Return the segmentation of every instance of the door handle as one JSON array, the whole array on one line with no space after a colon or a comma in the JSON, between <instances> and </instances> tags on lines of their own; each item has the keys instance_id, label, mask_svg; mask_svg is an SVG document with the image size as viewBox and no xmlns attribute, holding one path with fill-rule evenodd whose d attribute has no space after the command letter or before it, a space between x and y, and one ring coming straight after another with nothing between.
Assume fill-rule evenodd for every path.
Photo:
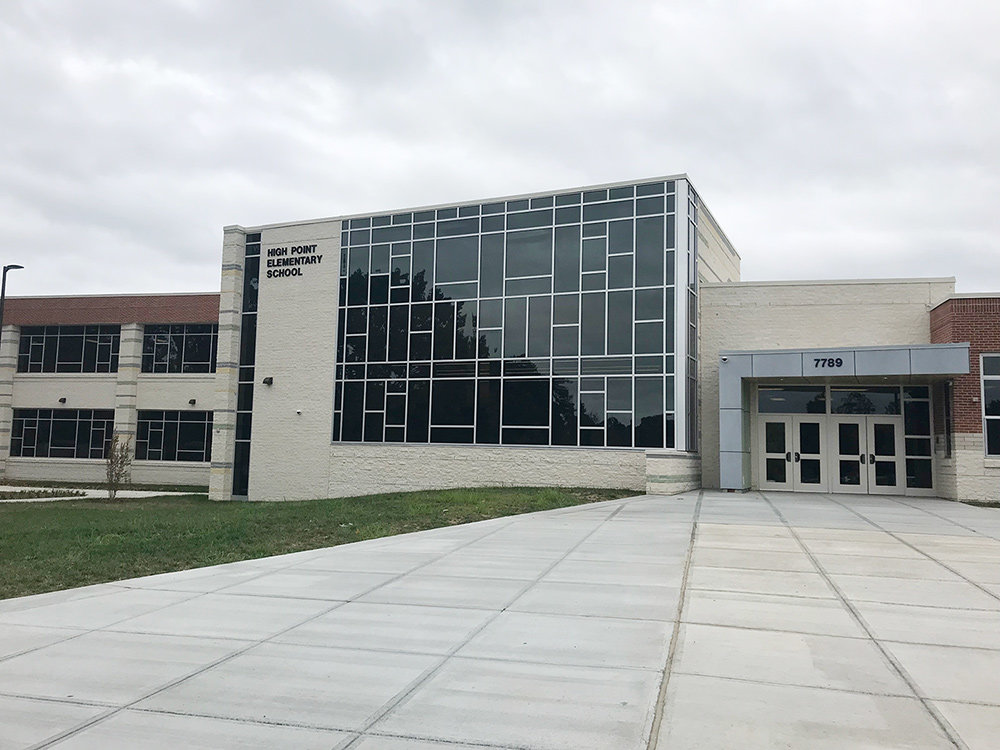
<instances>
[{"instance_id":1,"label":"door handle","mask_svg":"<svg viewBox=\"0 0 1000 750\"><path fill-rule=\"evenodd\" d=\"M796 463L800 462L800 454L799 452L795 452L794 457L794 459Z\"/></svg>"},{"instance_id":2,"label":"door handle","mask_svg":"<svg viewBox=\"0 0 1000 750\"><path fill-rule=\"evenodd\" d=\"M791 462L792 459L791 452L786 452L785 457L786 462Z\"/></svg>"},{"instance_id":3,"label":"door handle","mask_svg":"<svg viewBox=\"0 0 1000 750\"><path fill-rule=\"evenodd\" d=\"M869 463L874 465L876 460L875 454L873 453L869 455Z\"/></svg>"},{"instance_id":4,"label":"door handle","mask_svg":"<svg viewBox=\"0 0 1000 750\"><path fill-rule=\"evenodd\" d=\"M866 463L866 455L861 453L860 458L860 463L863 465L867 464Z\"/></svg>"}]
</instances>

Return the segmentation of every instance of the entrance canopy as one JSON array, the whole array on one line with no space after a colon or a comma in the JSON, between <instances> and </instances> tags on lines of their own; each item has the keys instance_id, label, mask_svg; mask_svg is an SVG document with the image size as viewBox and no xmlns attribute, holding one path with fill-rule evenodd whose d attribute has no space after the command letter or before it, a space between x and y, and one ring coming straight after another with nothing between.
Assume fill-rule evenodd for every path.
<instances>
[{"instance_id":1,"label":"entrance canopy","mask_svg":"<svg viewBox=\"0 0 1000 750\"><path fill-rule=\"evenodd\" d=\"M722 489L747 489L750 485L750 415L752 411L749 382L761 379L786 379L820 383L878 383L890 378L897 381L915 379L925 382L943 377L969 373L969 343L948 343L895 346L778 350L734 350L721 352L719 367L720 485Z\"/></svg>"}]
</instances>

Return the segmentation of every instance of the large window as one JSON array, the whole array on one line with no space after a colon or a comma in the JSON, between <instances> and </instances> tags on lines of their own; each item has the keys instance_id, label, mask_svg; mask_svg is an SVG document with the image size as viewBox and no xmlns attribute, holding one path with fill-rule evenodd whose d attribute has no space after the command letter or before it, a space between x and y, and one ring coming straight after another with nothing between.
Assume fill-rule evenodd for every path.
<instances>
[{"instance_id":1,"label":"large window","mask_svg":"<svg viewBox=\"0 0 1000 750\"><path fill-rule=\"evenodd\" d=\"M120 325L56 325L52 326L25 326L21 328L17 372L26 373L117 373L120 341Z\"/></svg>"},{"instance_id":2,"label":"large window","mask_svg":"<svg viewBox=\"0 0 1000 750\"><path fill-rule=\"evenodd\" d=\"M982 359L982 377L984 434L986 455L1000 455L1000 354L983 354Z\"/></svg>"},{"instance_id":3,"label":"large window","mask_svg":"<svg viewBox=\"0 0 1000 750\"><path fill-rule=\"evenodd\" d=\"M218 324L163 324L161 325L146 325L144 329L142 363L142 373L210 373L216 371L216 360L218 329Z\"/></svg>"},{"instance_id":4,"label":"large window","mask_svg":"<svg viewBox=\"0 0 1000 750\"><path fill-rule=\"evenodd\" d=\"M136 445L136 460L209 462L211 457L211 446L213 419L213 413L204 411L174 411L140 410L138 414Z\"/></svg>"},{"instance_id":5,"label":"large window","mask_svg":"<svg viewBox=\"0 0 1000 750\"><path fill-rule=\"evenodd\" d=\"M60 409L14 409L10 455L16 457L104 459L113 433L114 410Z\"/></svg>"},{"instance_id":6,"label":"large window","mask_svg":"<svg viewBox=\"0 0 1000 750\"><path fill-rule=\"evenodd\" d=\"M667 181L348 220L342 238L337 374L334 440L583 446L674 447L674 330L675 182Z\"/></svg>"}]
</instances>

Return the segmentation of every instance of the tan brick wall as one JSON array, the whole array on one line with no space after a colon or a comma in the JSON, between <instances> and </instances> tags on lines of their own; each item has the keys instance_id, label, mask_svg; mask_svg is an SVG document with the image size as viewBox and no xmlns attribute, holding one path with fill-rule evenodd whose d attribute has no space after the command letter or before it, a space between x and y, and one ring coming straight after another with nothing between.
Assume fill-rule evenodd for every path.
<instances>
[{"instance_id":1,"label":"tan brick wall","mask_svg":"<svg viewBox=\"0 0 1000 750\"><path fill-rule=\"evenodd\" d=\"M960 500L1000 502L1000 457L985 457L984 452L984 441L982 433L956 433L954 437L953 459L955 463L955 493L949 497Z\"/></svg>"},{"instance_id":2,"label":"tan brick wall","mask_svg":"<svg viewBox=\"0 0 1000 750\"><path fill-rule=\"evenodd\" d=\"M337 335L341 222L328 221L260 229L262 237L252 436L251 440L249 500L270 500L284 498L304 499L326 496L332 428ZM322 262L302 267L302 275L283 278L266 278L269 248L316 245L315 255L322 255ZM261 384L264 377L275 379L271 387Z\"/></svg>"},{"instance_id":3,"label":"tan brick wall","mask_svg":"<svg viewBox=\"0 0 1000 750\"><path fill-rule=\"evenodd\" d=\"M719 487L718 367L720 351L918 344L930 343L929 310L954 292L954 279L927 279L923 280L766 282L748 282L732 284L704 284L701 290L701 369L700 376L702 479L704 487Z\"/></svg>"}]
</instances>

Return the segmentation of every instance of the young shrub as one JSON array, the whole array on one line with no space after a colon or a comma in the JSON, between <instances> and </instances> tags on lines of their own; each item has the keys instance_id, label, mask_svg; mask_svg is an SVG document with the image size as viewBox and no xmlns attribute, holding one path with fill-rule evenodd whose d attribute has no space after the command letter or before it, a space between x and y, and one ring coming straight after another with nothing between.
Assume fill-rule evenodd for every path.
<instances>
[{"instance_id":1,"label":"young shrub","mask_svg":"<svg viewBox=\"0 0 1000 750\"><path fill-rule=\"evenodd\" d=\"M131 484L131 472L132 460L131 439L120 435L116 433L111 439L106 456L106 485L109 501L115 501L118 493L122 488Z\"/></svg>"}]
</instances>

